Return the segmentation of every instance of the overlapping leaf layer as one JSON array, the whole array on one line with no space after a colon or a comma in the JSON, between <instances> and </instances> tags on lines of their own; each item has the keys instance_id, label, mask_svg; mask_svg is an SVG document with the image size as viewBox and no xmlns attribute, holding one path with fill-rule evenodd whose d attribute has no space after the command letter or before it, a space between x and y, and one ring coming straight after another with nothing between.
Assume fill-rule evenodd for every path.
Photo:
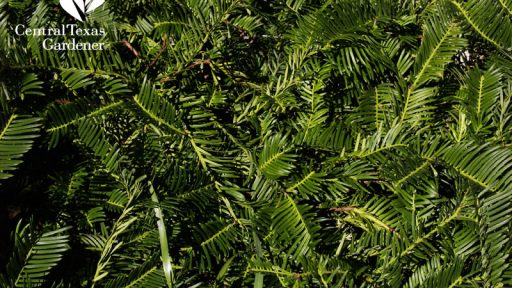
<instances>
[{"instance_id":1,"label":"overlapping leaf layer","mask_svg":"<svg viewBox=\"0 0 512 288\"><path fill-rule=\"evenodd\" d=\"M16 24L28 28L55 27L76 21L61 10L58 1L0 0L0 203L0 287L512 287L512 128L511 121L512 71L512 2L508 0L330 0L237 0L107 1L89 14L79 28L104 28L105 35L80 37L80 41L105 43L105 51L46 50L41 46L46 36L60 42L70 41L70 35L37 36L16 34Z\"/></svg>"}]
</instances>

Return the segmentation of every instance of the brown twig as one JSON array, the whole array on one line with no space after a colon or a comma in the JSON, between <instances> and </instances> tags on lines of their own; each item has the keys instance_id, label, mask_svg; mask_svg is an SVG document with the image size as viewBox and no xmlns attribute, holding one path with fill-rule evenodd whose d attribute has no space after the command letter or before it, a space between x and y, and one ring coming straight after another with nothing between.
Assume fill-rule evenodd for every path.
<instances>
[{"instance_id":1,"label":"brown twig","mask_svg":"<svg viewBox=\"0 0 512 288\"><path fill-rule=\"evenodd\" d=\"M148 68L149 68L155 65L158 60L167 48L168 44L168 42L166 38L165 38L161 41L163 41L163 45L162 47L156 56L151 62L148 66Z\"/></svg>"},{"instance_id":2,"label":"brown twig","mask_svg":"<svg viewBox=\"0 0 512 288\"><path fill-rule=\"evenodd\" d=\"M209 65L211 64L211 60L209 59L203 60L199 59L193 62L193 63L186 67L186 69L190 69L202 64Z\"/></svg>"},{"instance_id":3,"label":"brown twig","mask_svg":"<svg viewBox=\"0 0 512 288\"><path fill-rule=\"evenodd\" d=\"M135 57L140 58L142 58L139 52L134 48L130 42L125 39L124 38L121 42L121 44L122 44L126 47L133 53Z\"/></svg>"}]
</instances>

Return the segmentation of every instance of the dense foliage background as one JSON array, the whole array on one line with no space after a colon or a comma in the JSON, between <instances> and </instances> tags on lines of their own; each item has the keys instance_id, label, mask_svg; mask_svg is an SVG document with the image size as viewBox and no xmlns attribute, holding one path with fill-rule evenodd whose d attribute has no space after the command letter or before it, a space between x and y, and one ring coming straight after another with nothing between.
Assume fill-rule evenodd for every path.
<instances>
[{"instance_id":1,"label":"dense foliage background","mask_svg":"<svg viewBox=\"0 0 512 288\"><path fill-rule=\"evenodd\" d=\"M512 164L510 106L512 91L512 0L285 0L172 0L108 1L81 23L67 15L55 0L0 0L0 287L500 287L511 287ZM88 28L105 28L106 36L84 36L83 41L108 43L105 51L50 51L42 49L42 36L17 36L13 29L19 23L31 28L54 27L71 23ZM70 36L54 36L62 43Z\"/></svg>"}]
</instances>

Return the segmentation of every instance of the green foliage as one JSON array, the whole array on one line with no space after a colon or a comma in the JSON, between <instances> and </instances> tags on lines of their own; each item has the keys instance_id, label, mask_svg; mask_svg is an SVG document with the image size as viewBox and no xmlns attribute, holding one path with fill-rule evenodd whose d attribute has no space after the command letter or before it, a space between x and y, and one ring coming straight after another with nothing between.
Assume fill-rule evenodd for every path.
<instances>
[{"instance_id":1,"label":"green foliage","mask_svg":"<svg viewBox=\"0 0 512 288\"><path fill-rule=\"evenodd\" d=\"M15 246L16 248L7 265L7 274L0 278L0 283L5 287L39 287L44 283L44 279L48 274L50 270L56 266L62 259L64 253L71 247L68 245L69 239L69 235L66 231L71 227L62 228L44 233L36 238L30 231L31 227L28 225L21 227L21 221L17 226L14 235Z\"/></svg>"},{"instance_id":2,"label":"green foliage","mask_svg":"<svg viewBox=\"0 0 512 288\"><path fill-rule=\"evenodd\" d=\"M32 147L33 139L37 137L40 126L40 118L12 114L8 118L0 132L0 179L6 179L12 176L12 174L6 172L9 171L15 170L18 165L23 161L20 158Z\"/></svg>"},{"instance_id":3,"label":"green foliage","mask_svg":"<svg viewBox=\"0 0 512 288\"><path fill-rule=\"evenodd\" d=\"M102 28L107 33L101 37L83 35L79 41L106 43L104 51L59 51L42 49L43 36L17 35L13 27L20 23L28 28L55 27L76 22L64 13L56 1L0 0L0 196L3 200L0 206L0 287L468 287L512 287L511 242L512 134L511 112L512 82L512 0L399 0L275 1L237 0L107 1L77 27ZM69 35L54 35L55 42L69 41Z\"/></svg>"}]
</instances>

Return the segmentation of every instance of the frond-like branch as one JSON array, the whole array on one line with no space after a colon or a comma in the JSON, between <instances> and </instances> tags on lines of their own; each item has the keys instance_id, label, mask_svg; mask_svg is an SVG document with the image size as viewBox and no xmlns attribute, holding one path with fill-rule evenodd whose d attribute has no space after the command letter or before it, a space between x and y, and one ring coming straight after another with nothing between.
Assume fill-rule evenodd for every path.
<instances>
[{"instance_id":1,"label":"frond-like branch","mask_svg":"<svg viewBox=\"0 0 512 288\"><path fill-rule=\"evenodd\" d=\"M7 179L13 175L6 171L13 171L22 161L22 156L31 149L33 143L33 139L39 136L38 133L41 125L40 118L12 114L7 120L4 126L0 131L0 179Z\"/></svg>"}]
</instances>

